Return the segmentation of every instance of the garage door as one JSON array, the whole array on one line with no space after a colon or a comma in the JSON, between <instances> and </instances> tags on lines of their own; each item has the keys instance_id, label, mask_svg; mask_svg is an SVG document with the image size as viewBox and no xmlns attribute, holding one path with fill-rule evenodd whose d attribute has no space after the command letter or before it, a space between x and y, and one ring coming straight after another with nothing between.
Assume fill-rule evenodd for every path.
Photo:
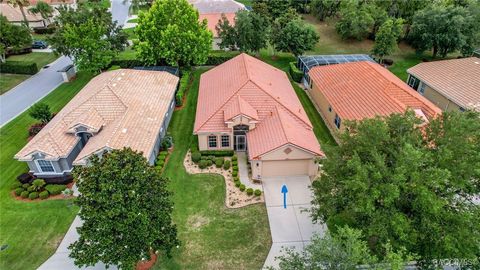
<instances>
[{"instance_id":1,"label":"garage door","mask_svg":"<svg viewBox=\"0 0 480 270\"><path fill-rule=\"evenodd\" d=\"M284 160L280 161L262 161L262 177L277 176L282 176L303 175L308 175L308 171L310 162L310 160Z\"/></svg>"}]
</instances>

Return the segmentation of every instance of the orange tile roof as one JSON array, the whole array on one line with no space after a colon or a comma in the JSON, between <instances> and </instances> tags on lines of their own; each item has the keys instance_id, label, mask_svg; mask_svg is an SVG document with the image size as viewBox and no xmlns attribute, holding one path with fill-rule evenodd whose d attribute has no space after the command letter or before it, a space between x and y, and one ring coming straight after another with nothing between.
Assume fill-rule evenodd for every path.
<instances>
[{"instance_id":1,"label":"orange tile roof","mask_svg":"<svg viewBox=\"0 0 480 270\"><path fill-rule=\"evenodd\" d=\"M257 132L249 143L249 152L256 153L273 150L276 145L264 142L255 143L256 138L262 138L266 141L270 140L287 141L294 144L304 145L306 149L317 154L321 154L318 142L313 134L312 126L285 72L282 71L246 54L242 54L202 74L200 81L198 102L194 129L194 133L223 132L230 132L224 120L241 111L248 116L258 119L257 127L248 133ZM299 134L311 134L304 137L305 142L300 142L293 136L286 136L282 128L274 132L266 128L261 128L266 119L278 114L277 111L282 111L286 117L278 117L285 127L294 125ZM283 123L284 120L293 123ZM258 146L258 150L254 149Z\"/></svg>"},{"instance_id":2,"label":"orange tile roof","mask_svg":"<svg viewBox=\"0 0 480 270\"><path fill-rule=\"evenodd\" d=\"M19 7L14 7L13 5L5 3L0 3L0 14L6 17L8 21L13 22L21 22L24 20L23 16ZM26 17L29 22L33 22L42 21L43 19L40 14L35 14L29 11L27 6L24 9Z\"/></svg>"},{"instance_id":3,"label":"orange tile roof","mask_svg":"<svg viewBox=\"0 0 480 270\"><path fill-rule=\"evenodd\" d=\"M221 18L222 18L222 14L224 14L228 20L231 26L235 24L235 13L214 13L212 14L200 14L199 17L200 22L204 19L208 20L207 21L207 28L213 33L214 37L218 37L218 33L216 29L216 26Z\"/></svg>"},{"instance_id":4,"label":"orange tile roof","mask_svg":"<svg viewBox=\"0 0 480 270\"><path fill-rule=\"evenodd\" d=\"M480 111L480 58L474 57L469 57L469 58L446 60L420 63L406 71L416 77L453 102L464 108L478 108Z\"/></svg>"},{"instance_id":5,"label":"orange tile roof","mask_svg":"<svg viewBox=\"0 0 480 270\"><path fill-rule=\"evenodd\" d=\"M47 159L52 160L67 157L77 143L79 139L74 133L74 128L80 125L86 127L93 135L78 155L75 163L82 164L88 156L102 149L120 149L124 147L130 147L135 150L143 152L144 156L148 159L153 149L165 115L168 110L174 95L179 78L167 72L123 69L103 73L94 78L19 152L14 157L21 160L31 160L33 154L37 152L43 153Z\"/></svg>"},{"instance_id":6,"label":"orange tile roof","mask_svg":"<svg viewBox=\"0 0 480 270\"><path fill-rule=\"evenodd\" d=\"M366 118L371 118L378 115L385 116L395 113L401 113L409 109L421 109L426 116L433 117L441 113L441 110L406 84L393 74L383 67L376 63L364 61L323 66L318 66L314 67L310 70L309 75L313 82L323 94L336 113L343 119L348 120L360 120Z\"/></svg>"}]
</instances>

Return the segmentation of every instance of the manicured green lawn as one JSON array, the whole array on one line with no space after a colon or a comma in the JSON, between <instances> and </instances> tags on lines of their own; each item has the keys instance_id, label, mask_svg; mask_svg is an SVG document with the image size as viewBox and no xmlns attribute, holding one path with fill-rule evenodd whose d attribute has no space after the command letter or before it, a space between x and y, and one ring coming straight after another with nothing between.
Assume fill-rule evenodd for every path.
<instances>
[{"instance_id":1,"label":"manicured green lawn","mask_svg":"<svg viewBox=\"0 0 480 270\"><path fill-rule=\"evenodd\" d=\"M71 200L54 200L35 202L24 202L15 200L11 194L11 187L18 175L28 170L25 163L14 160L13 156L27 143L27 128L36 121L25 112L0 129L0 241L0 245L9 245L6 249L0 252L0 269L17 269L22 270L35 269L48 258L52 255L66 232L78 210ZM42 100L49 105L54 112L58 112L92 77L84 73L79 73L75 81L61 85Z\"/></svg>"},{"instance_id":2,"label":"manicured green lawn","mask_svg":"<svg viewBox=\"0 0 480 270\"><path fill-rule=\"evenodd\" d=\"M1 74L0 75L0 95L5 93L23 81L30 77L30 75L18 74L11 74L3 73Z\"/></svg>"},{"instance_id":3,"label":"manicured green lawn","mask_svg":"<svg viewBox=\"0 0 480 270\"><path fill-rule=\"evenodd\" d=\"M40 69L46 65L49 64L58 58L59 56L56 55L52 53L44 52L33 52L31 53L19 55L14 55L10 56L5 60L10 61L27 61L36 62L39 69Z\"/></svg>"},{"instance_id":4,"label":"manicured green lawn","mask_svg":"<svg viewBox=\"0 0 480 270\"><path fill-rule=\"evenodd\" d=\"M199 75L207 69L200 69L193 72L194 80L192 87L188 90L186 106L182 109L174 112L169 131L173 137L175 143L174 150L163 174L171 179L170 187L173 192L174 209L173 218L178 227L179 237L182 243L179 249L174 251L172 259L161 259L153 269L261 269L271 246L271 240L265 204L257 204L237 209L228 209L224 206L225 198L225 184L222 176L214 174L201 174L191 175L187 174L182 164L185 155L194 139L192 135L198 91Z\"/></svg>"},{"instance_id":5,"label":"manicured green lawn","mask_svg":"<svg viewBox=\"0 0 480 270\"><path fill-rule=\"evenodd\" d=\"M122 30L125 34L126 33L129 40L138 39L137 35L134 32L135 27L130 27L132 28L126 28Z\"/></svg>"},{"instance_id":6,"label":"manicured green lawn","mask_svg":"<svg viewBox=\"0 0 480 270\"><path fill-rule=\"evenodd\" d=\"M133 18L135 19L131 19L126 22L130 23L138 23L138 18Z\"/></svg>"}]
</instances>

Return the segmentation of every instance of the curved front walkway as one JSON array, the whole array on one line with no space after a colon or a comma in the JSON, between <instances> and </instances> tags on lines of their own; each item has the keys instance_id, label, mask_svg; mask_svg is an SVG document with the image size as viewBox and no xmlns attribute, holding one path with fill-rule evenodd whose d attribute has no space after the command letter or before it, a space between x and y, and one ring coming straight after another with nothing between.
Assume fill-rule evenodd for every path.
<instances>
[{"instance_id":1,"label":"curved front walkway","mask_svg":"<svg viewBox=\"0 0 480 270\"><path fill-rule=\"evenodd\" d=\"M308 212L304 211L311 208L311 202L313 198L313 194L310 188L311 183L308 176L291 176L289 177L273 177L263 179L263 183L264 193L268 216L272 238L272 246L264 265L264 267L272 266L273 267L278 267L278 262L274 258L281 255L283 247L293 248L300 251L309 243L313 234L317 233L323 236L327 227L322 224L313 224L312 220ZM282 188L283 184L287 186L288 191L287 194L286 207L284 209Z\"/></svg>"}]
</instances>

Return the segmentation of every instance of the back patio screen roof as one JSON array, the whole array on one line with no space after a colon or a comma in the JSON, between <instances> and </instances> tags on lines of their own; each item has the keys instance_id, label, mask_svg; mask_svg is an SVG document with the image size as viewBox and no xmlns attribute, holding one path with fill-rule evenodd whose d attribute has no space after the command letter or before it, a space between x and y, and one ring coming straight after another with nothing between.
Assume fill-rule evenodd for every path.
<instances>
[{"instance_id":1,"label":"back patio screen roof","mask_svg":"<svg viewBox=\"0 0 480 270\"><path fill-rule=\"evenodd\" d=\"M298 68L306 75L310 69L316 66L319 66L337 64L351 62L368 61L375 62L371 57L365 54L347 54L343 55L317 55L299 56L297 64Z\"/></svg>"}]
</instances>

